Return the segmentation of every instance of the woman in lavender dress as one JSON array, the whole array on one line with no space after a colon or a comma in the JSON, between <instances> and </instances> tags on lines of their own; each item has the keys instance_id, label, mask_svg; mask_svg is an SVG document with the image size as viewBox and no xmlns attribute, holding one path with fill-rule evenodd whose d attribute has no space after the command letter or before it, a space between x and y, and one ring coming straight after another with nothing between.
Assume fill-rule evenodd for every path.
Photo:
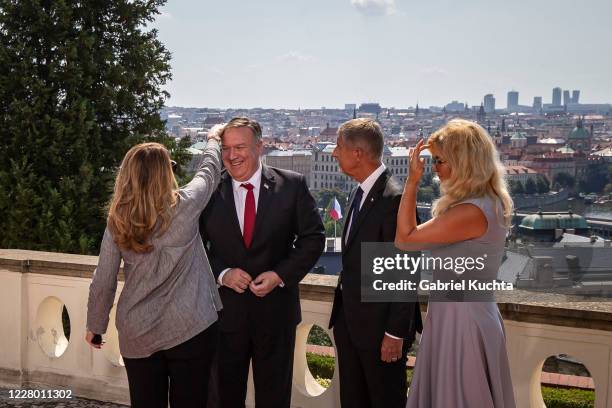
<instances>
[{"instance_id":1,"label":"woman in lavender dress","mask_svg":"<svg viewBox=\"0 0 612 408\"><path fill-rule=\"evenodd\" d=\"M503 176L504 172L495 147L488 133L476 123L464 120L453 120L432 135L427 145L421 140L410 153L410 173L406 183L398 215L396 246L407 249L430 249L428 256L457 259L471 257L484 259L483 268L473 268L469 270L433 268L433 282L466 281L492 282L496 279L502 257L513 206ZM464 301L438 301L431 293L415 370L408 397L407 408L514 408L515 404L507 354L503 321L491 292L479 292L476 299L467 297L465 293L454 294L454 300L461 296ZM425 164L418 154L426 148L430 149L441 185L441 198L434 202L432 209L433 218L417 227L415 218L416 192Z\"/></svg>"}]
</instances>

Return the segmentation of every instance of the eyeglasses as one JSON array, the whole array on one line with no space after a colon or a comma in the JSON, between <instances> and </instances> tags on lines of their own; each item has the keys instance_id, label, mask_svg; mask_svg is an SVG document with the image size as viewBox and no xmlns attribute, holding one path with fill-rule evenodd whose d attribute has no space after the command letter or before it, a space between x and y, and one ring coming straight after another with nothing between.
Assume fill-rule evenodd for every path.
<instances>
[{"instance_id":1,"label":"eyeglasses","mask_svg":"<svg viewBox=\"0 0 612 408\"><path fill-rule=\"evenodd\" d=\"M433 157L432 160L433 165L441 165L446 163L446 161L444 161L436 157Z\"/></svg>"},{"instance_id":2,"label":"eyeglasses","mask_svg":"<svg viewBox=\"0 0 612 408\"><path fill-rule=\"evenodd\" d=\"M172 160L171 159L171 163L172 171L175 172L177 171L178 165L176 161Z\"/></svg>"}]
</instances>

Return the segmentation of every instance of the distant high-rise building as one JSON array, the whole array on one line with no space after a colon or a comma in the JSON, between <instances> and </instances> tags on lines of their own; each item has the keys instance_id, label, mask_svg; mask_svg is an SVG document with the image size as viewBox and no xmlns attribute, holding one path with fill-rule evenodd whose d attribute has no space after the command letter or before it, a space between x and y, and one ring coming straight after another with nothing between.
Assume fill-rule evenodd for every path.
<instances>
[{"instance_id":1,"label":"distant high-rise building","mask_svg":"<svg viewBox=\"0 0 612 408\"><path fill-rule=\"evenodd\" d=\"M494 113L495 111L495 98L492 94L488 94L484 96L484 109L485 113Z\"/></svg>"},{"instance_id":2,"label":"distant high-rise building","mask_svg":"<svg viewBox=\"0 0 612 408\"><path fill-rule=\"evenodd\" d=\"M382 109L379 103L363 103L359 106L358 111L360 112L364 112L378 115L381 111Z\"/></svg>"},{"instance_id":3,"label":"distant high-rise building","mask_svg":"<svg viewBox=\"0 0 612 408\"><path fill-rule=\"evenodd\" d=\"M539 113L542 109L542 97L538 96L535 96L533 102L533 110L537 113Z\"/></svg>"},{"instance_id":4,"label":"distant high-rise building","mask_svg":"<svg viewBox=\"0 0 612 408\"><path fill-rule=\"evenodd\" d=\"M507 95L507 110L511 111L514 110L518 107L519 103L518 104L519 98L519 93L516 91L509 91Z\"/></svg>"},{"instance_id":5,"label":"distant high-rise building","mask_svg":"<svg viewBox=\"0 0 612 408\"><path fill-rule=\"evenodd\" d=\"M481 123L482 124L484 122L486 115L484 108L484 104L481 103L481 104L477 113L477 122Z\"/></svg>"},{"instance_id":6,"label":"distant high-rise building","mask_svg":"<svg viewBox=\"0 0 612 408\"><path fill-rule=\"evenodd\" d=\"M564 90L563 93L563 105L565 106L569 103L571 102L570 95L570 91L568 90Z\"/></svg>"},{"instance_id":7,"label":"distant high-rise building","mask_svg":"<svg viewBox=\"0 0 612 408\"><path fill-rule=\"evenodd\" d=\"M451 112L457 112L464 111L466 106L464 103L461 103L457 101L451 101L453 102L449 103L444 107L446 111Z\"/></svg>"},{"instance_id":8,"label":"distant high-rise building","mask_svg":"<svg viewBox=\"0 0 612 408\"><path fill-rule=\"evenodd\" d=\"M572 95L571 102L574 103L579 103L580 90L574 90L572 91Z\"/></svg>"},{"instance_id":9,"label":"distant high-rise building","mask_svg":"<svg viewBox=\"0 0 612 408\"><path fill-rule=\"evenodd\" d=\"M355 104L345 104L345 111L352 112L357 108L357 105Z\"/></svg>"},{"instance_id":10,"label":"distant high-rise building","mask_svg":"<svg viewBox=\"0 0 612 408\"><path fill-rule=\"evenodd\" d=\"M552 93L552 105L559 106L561 106L562 89L558 87L554 87Z\"/></svg>"}]
</instances>

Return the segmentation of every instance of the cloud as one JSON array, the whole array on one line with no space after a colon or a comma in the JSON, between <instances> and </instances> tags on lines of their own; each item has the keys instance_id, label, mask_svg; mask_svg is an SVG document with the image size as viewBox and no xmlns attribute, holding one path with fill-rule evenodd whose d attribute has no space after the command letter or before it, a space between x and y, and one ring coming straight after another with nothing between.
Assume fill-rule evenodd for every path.
<instances>
[{"instance_id":1,"label":"cloud","mask_svg":"<svg viewBox=\"0 0 612 408\"><path fill-rule=\"evenodd\" d=\"M421 72L420 72L422 76L433 77L445 77L449 75L448 71L442 68L435 66L430 66L432 67L427 67L421 70Z\"/></svg>"},{"instance_id":2,"label":"cloud","mask_svg":"<svg viewBox=\"0 0 612 408\"><path fill-rule=\"evenodd\" d=\"M360 12L366 15L371 16L377 16L390 15L395 14L396 9L395 6L395 0L351 0L351 4Z\"/></svg>"},{"instance_id":3,"label":"cloud","mask_svg":"<svg viewBox=\"0 0 612 408\"><path fill-rule=\"evenodd\" d=\"M295 51L289 51L285 53L272 58L267 61L249 64L243 68L247 71L254 71L262 69L266 69L273 66L279 66L287 64L301 64L315 62L316 58L313 56L294 50Z\"/></svg>"},{"instance_id":4,"label":"cloud","mask_svg":"<svg viewBox=\"0 0 612 408\"><path fill-rule=\"evenodd\" d=\"M299 63L308 62L312 62L316 59L310 55L304 54L298 51L290 51L286 53L277 57L276 60L278 62L301 62Z\"/></svg>"}]
</instances>

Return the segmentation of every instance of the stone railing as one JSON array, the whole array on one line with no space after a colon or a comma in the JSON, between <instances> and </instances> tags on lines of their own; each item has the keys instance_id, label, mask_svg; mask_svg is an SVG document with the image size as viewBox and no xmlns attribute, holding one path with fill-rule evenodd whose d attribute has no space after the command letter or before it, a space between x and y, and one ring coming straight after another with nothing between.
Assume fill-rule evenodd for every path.
<instances>
[{"instance_id":1,"label":"stone railing","mask_svg":"<svg viewBox=\"0 0 612 408\"><path fill-rule=\"evenodd\" d=\"M76 395L98 400L129 404L127 380L119 351L113 314L103 350L93 350L83 341L86 318L86 308L89 283L97 261L97 257L15 250L0 250L0 386L25 388L68 389ZM504 320L517 407L544 408L540 381L542 364L551 355L566 354L583 363L591 374L594 382L597 408L612 407L612 303L560 303L552 296L546 302L534 302L532 295L526 292L516 291L500 307ZM292 404L296 407L339 408L338 370L336 369L330 387L325 389L314 380L306 364L306 340L312 324L327 328L336 276L308 275L301 284L303 321L297 328ZM62 324L62 312L65 307L70 319L70 339L66 338ZM253 387L249 383L248 405L253 406ZM117 296L122 288L120 281Z\"/></svg>"}]
</instances>

